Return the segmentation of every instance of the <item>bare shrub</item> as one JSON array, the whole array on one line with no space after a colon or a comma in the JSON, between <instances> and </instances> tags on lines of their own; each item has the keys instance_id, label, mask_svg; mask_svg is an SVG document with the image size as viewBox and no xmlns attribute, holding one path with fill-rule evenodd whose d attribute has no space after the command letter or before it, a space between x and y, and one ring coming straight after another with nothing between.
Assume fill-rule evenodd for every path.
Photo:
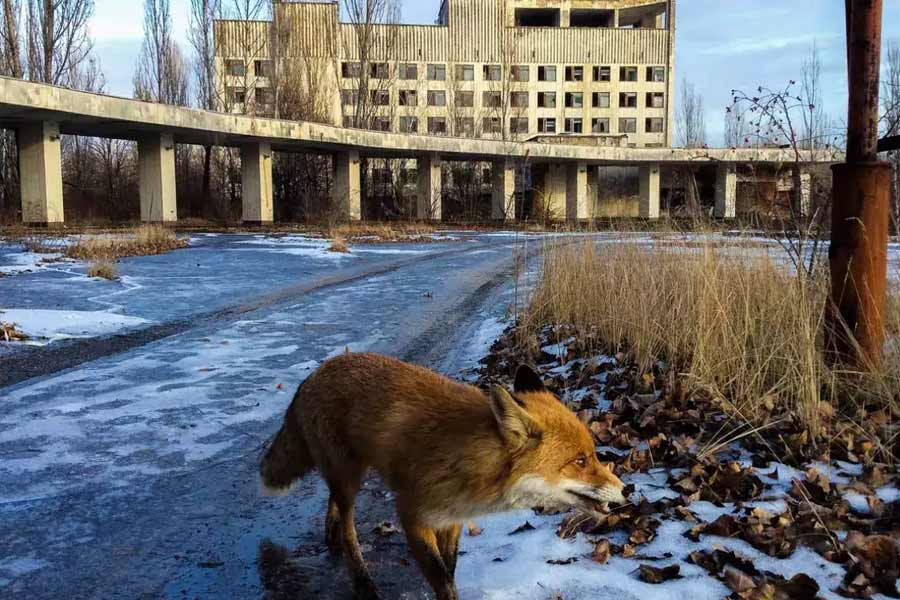
<instances>
[{"instance_id":1,"label":"bare shrub","mask_svg":"<svg viewBox=\"0 0 900 600\"><path fill-rule=\"evenodd\" d=\"M153 224L139 226L128 234L103 237L84 238L67 247L65 254L71 258L86 260L114 260L125 257L163 254L172 250L182 248L188 245L187 241L178 238L172 230L160 225Z\"/></svg>"},{"instance_id":2,"label":"bare shrub","mask_svg":"<svg viewBox=\"0 0 900 600\"><path fill-rule=\"evenodd\" d=\"M521 345L532 345L536 332L546 325L571 325L587 339L601 340L597 352L626 352L639 366L639 373L649 372L662 359L688 390L702 390L719 398L734 416L759 428L779 418L797 419L805 425L813 440L835 431L829 424L869 433L874 425L865 422L874 411L897 414L900 404L900 293L890 293L888 327L891 340L882 369L873 375L831 371L823 357L823 311L829 295L829 282L823 270L811 277L797 277L784 254L772 255L753 247L724 247L693 242L646 247L625 243L599 248L591 242L552 248L546 254L542 278L519 329ZM890 449L893 427L889 423L878 430L883 449Z\"/></svg>"},{"instance_id":3,"label":"bare shrub","mask_svg":"<svg viewBox=\"0 0 900 600\"><path fill-rule=\"evenodd\" d=\"M118 279L118 270L114 261L102 259L93 262L89 265L88 272L88 276L94 278L101 278L109 280L114 280Z\"/></svg>"},{"instance_id":4,"label":"bare shrub","mask_svg":"<svg viewBox=\"0 0 900 600\"><path fill-rule=\"evenodd\" d=\"M330 246L328 249L329 252L340 253L350 253L350 247L347 241L342 237L335 237L332 241Z\"/></svg>"}]
</instances>

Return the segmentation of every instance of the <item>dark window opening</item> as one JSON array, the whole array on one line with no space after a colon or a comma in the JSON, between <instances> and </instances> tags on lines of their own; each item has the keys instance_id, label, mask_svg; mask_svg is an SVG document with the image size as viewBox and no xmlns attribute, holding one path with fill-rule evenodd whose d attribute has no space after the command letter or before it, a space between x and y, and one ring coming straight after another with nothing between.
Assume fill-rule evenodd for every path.
<instances>
[{"instance_id":1,"label":"dark window opening","mask_svg":"<svg viewBox=\"0 0 900 600\"><path fill-rule=\"evenodd\" d=\"M571 11L570 16L570 27L598 28L609 28L613 27L614 19L614 14L612 10L582 9L576 9Z\"/></svg>"},{"instance_id":2,"label":"dark window opening","mask_svg":"<svg viewBox=\"0 0 900 600\"><path fill-rule=\"evenodd\" d=\"M560 9L543 9L517 8L515 12L516 22L516 26L523 27L560 27Z\"/></svg>"}]
</instances>

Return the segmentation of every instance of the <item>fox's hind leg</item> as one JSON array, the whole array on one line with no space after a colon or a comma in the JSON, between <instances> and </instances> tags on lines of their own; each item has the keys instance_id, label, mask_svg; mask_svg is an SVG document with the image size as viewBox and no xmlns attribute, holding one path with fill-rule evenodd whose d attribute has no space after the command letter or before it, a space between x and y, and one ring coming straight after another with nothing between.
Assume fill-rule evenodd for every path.
<instances>
[{"instance_id":1,"label":"fox's hind leg","mask_svg":"<svg viewBox=\"0 0 900 600\"><path fill-rule=\"evenodd\" d=\"M417 516L407 499L398 496L398 513L407 536L407 540L411 550L424 575L433 589L438 600L458 600L458 596L453 575L444 560L440 547L440 538L434 530L419 523Z\"/></svg>"},{"instance_id":2,"label":"fox's hind leg","mask_svg":"<svg viewBox=\"0 0 900 600\"><path fill-rule=\"evenodd\" d=\"M334 499L334 493L328 497L328 513L325 517L325 543L328 544L328 550L336 556L340 556L344 550L344 534L341 525L341 510L338 506L337 500Z\"/></svg>"},{"instance_id":3,"label":"fox's hind leg","mask_svg":"<svg viewBox=\"0 0 900 600\"><path fill-rule=\"evenodd\" d=\"M375 600L379 598L375 584L368 570L359 545L354 519L355 498L361 484L365 468L351 469L345 463L341 468L340 477L332 478L325 474L331 493L326 528L329 546L334 541L331 537L334 530L334 537L340 536L344 557L353 582L355 599L360 600ZM333 509L338 515L334 516Z\"/></svg>"},{"instance_id":4,"label":"fox's hind leg","mask_svg":"<svg viewBox=\"0 0 900 600\"><path fill-rule=\"evenodd\" d=\"M436 535L438 547L446 568L451 577L455 576L459 547L462 524L457 524L448 528L436 531Z\"/></svg>"}]
</instances>

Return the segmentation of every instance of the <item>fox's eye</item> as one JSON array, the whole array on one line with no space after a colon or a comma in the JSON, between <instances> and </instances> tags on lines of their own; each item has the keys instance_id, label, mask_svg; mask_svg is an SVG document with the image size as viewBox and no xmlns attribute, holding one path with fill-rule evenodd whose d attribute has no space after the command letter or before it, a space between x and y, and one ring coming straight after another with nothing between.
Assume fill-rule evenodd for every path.
<instances>
[{"instance_id":1,"label":"fox's eye","mask_svg":"<svg viewBox=\"0 0 900 600\"><path fill-rule=\"evenodd\" d=\"M582 456L577 458L574 462L578 468L583 469L587 467L587 458Z\"/></svg>"}]
</instances>

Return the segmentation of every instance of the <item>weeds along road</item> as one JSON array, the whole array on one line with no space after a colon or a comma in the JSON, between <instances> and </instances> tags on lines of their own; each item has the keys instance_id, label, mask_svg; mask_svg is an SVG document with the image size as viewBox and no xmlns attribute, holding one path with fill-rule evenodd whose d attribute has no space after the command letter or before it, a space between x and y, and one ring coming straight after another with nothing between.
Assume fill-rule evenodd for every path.
<instances>
[{"instance_id":1,"label":"weeds along road","mask_svg":"<svg viewBox=\"0 0 900 600\"><path fill-rule=\"evenodd\" d=\"M5 386L0 388L0 596L7 598L179 598L350 597L350 588L340 564L327 555L323 542L325 486L313 476L286 498L268 499L259 496L256 465L265 442L277 429L297 385L327 357L347 349L384 352L452 373L474 366L513 301L513 238L486 237L417 255L411 245L408 256L330 270L302 284L260 287L260 291L236 304L171 319L143 331L103 340L83 341L6 358ZM402 537L372 533L378 523L393 516L384 491L373 478L359 496L358 529L384 597L419 596L427 586L410 563ZM175 253L168 260L194 260L189 253ZM228 257L238 270L241 255ZM531 242L532 256L541 244Z\"/></svg>"}]
</instances>

